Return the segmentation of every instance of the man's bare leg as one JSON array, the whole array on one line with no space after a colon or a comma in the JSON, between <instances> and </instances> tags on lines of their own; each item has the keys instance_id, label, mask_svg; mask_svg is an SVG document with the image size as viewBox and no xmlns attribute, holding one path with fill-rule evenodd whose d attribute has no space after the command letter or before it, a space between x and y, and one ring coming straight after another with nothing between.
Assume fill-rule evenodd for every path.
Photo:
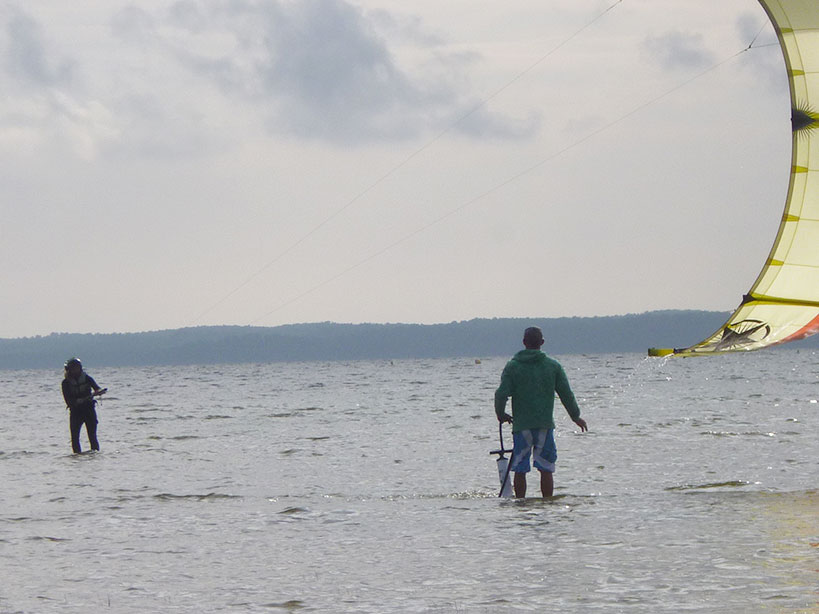
<instances>
[{"instance_id":1,"label":"man's bare leg","mask_svg":"<svg viewBox=\"0 0 819 614\"><path fill-rule=\"evenodd\" d=\"M541 478L541 491L544 498L552 497L554 488L553 478L553 474L550 472L540 470ZM525 485L524 488L525 491Z\"/></svg>"},{"instance_id":2,"label":"man's bare leg","mask_svg":"<svg viewBox=\"0 0 819 614\"><path fill-rule=\"evenodd\" d=\"M524 498L526 493L527 485L526 477L526 473L520 472L515 472L513 481L515 496L517 498Z\"/></svg>"}]
</instances>

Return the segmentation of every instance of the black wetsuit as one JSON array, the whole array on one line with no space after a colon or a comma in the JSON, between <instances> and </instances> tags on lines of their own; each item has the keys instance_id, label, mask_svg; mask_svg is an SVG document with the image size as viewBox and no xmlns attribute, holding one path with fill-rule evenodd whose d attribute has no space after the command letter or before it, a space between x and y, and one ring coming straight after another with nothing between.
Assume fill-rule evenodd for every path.
<instances>
[{"instance_id":1,"label":"black wetsuit","mask_svg":"<svg viewBox=\"0 0 819 614\"><path fill-rule=\"evenodd\" d=\"M75 453L82 453L79 437L82 426L85 423L90 445L92 450L99 450L99 445L96 434L98 421L95 409L95 401L92 396L92 391L98 391L99 387L93 378L83 372L78 379L67 377L62 381L62 390L65 401L70 411L70 425L72 448Z\"/></svg>"}]
</instances>

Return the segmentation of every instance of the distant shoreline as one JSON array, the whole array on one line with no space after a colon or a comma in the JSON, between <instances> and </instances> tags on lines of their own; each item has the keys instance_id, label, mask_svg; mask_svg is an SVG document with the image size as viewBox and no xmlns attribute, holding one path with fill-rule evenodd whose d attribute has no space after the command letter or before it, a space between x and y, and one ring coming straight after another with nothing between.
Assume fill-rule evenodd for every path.
<instances>
[{"instance_id":1,"label":"distant shoreline","mask_svg":"<svg viewBox=\"0 0 819 614\"><path fill-rule=\"evenodd\" d=\"M151 332L98 334L54 333L44 336L0 340L0 369L52 368L75 354L94 367L337 360L460 357L485 357L511 354L518 350L523 329L531 325L541 326L546 338L545 352L553 354L645 352L648 347L686 347L699 341L722 326L730 314L726 312L683 310L666 310L616 316L587 317L478 319L442 324L347 324L330 322L269 327L232 326L206 326ZM819 347L819 335L797 343L800 347Z\"/></svg>"}]
</instances>

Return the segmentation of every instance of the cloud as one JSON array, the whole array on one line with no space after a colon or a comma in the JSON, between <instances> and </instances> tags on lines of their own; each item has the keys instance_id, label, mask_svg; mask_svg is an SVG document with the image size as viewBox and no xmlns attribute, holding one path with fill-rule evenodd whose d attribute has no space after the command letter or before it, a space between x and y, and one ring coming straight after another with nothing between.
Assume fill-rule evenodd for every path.
<instances>
[{"instance_id":1,"label":"cloud","mask_svg":"<svg viewBox=\"0 0 819 614\"><path fill-rule=\"evenodd\" d=\"M485 139L486 138L508 140L528 138L541 126L541 117L536 113L531 113L525 118L512 118L495 114L488 110L482 102L476 102L471 110L465 111L466 115L456 119L455 129L461 134L469 137Z\"/></svg>"},{"instance_id":2,"label":"cloud","mask_svg":"<svg viewBox=\"0 0 819 614\"><path fill-rule=\"evenodd\" d=\"M446 40L444 36L430 30L419 16L394 13L381 9L376 9L368 12L367 17L371 20L378 31L390 41L403 40L428 46L436 46L445 44Z\"/></svg>"},{"instance_id":3,"label":"cloud","mask_svg":"<svg viewBox=\"0 0 819 614\"><path fill-rule=\"evenodd\" d=\"M87 159L103 154L157 157L201 155L230 148L251 135L263 134L343 146L354 146L424 137L447 129L471 139L521 139L533 135L539 126L535 117L514 118L481 105L471 89L470 74L483 59L476 53L459 47L453 52L443 34L431 31L420 18L395 11L366 11L346 0L179 0L158 8L133 3L96 17L109 25L109 33L75 45L69 30L49 30L49 21L21 3L0 3L0 137L0 150L37 152L52 144Z\"/></svg>"},{"instance_id":4,"label":"cloud","mask_svg":"<svg viewBox=\"0 0 819 614\"><path fill-rule=\"evenodd\" d=\"M155 43L146 47L167 54L185 68L218 89L224 97L252 104L270 132L299 138L347 145L415 137L425 132L442 130L453 117L460 117L475 104L463 87L469 67L475 58L466 54L448 54L440 48L442 37L425 31L420 21L380 11L369 14L345 0L332 0L203 2L198 0L179 0L161 15L149 15L133 6L112 21L115 33L132 38L155 36ZM519 122L485 110L474 117L465 133L475 137L490 134L498 138L519 138L532 132L532 122ZM399 40L412 48L416 63L399 58L391 46ZM474 124L480 117L486 121L480 129Z\"/></svg>"},{"instance_id":5,"label":"cloud","mask_svg":"<svg viewBox=\"0 0 819 614\"><path fill-rule=\"evenodd\" d=\"M786 87L786 73L782 64L782 55L776 35L772 25L768 19L752 13L743 13L737 18L736 25L737 32L743 45L753 45L754 61L743 64L743 69L752 73L755 79L763 79L773 87L778 88Z\"/></svg>"},{"instance_id":6,"label":"cloud","mask_svg":"<svg viewBox=\"0 0 819 614\"><path fill-rule=\"evenodd\" d=\"M704 48L702 35L681 32L675 30L656 37L648 37L643 42L643 47L662 68L669 70L695 68L704 68L714 63L713 54Z\"/></svg>"},{"instance_id":7,"label":"cloud","mask_svg":"<svg viewBox=\"0 0 819 614\"><path fill-rule=\"evenodd\" d=\"M759 16L750 12L745 12L738 16L736 22L736 27L740 40L749 44L758 37L768 24L767 20L761 22Z\"/></svg>"},{"instance_id":8,"label":"cloud","mask_svg":"<svg viewBox=\"0 0 819 614\"><path fill-rule=\"evenodd\" d=\"M417 129L425 114L434 113L437 105L446 103L450 93L423 86L412 80L395 62L383 40L377 36L359 10L344 2L333 0L305 0L289 7L289 11L268 22L268 32L264 39L267 55L264 62L257 66L256 77L268 98L278 108L270 123L279 131L292 132L304 137L317 136L333 140L350 141L408 136Z\"/></svg>"},{"instance_id":9,"label":"cloud","mask_svg":"<svg viewBox=\"0 0 819 614\"><path fill-rule=\"evenodd\" d=\"M62 85L71 82L74 63L65 59L55 59L47 48L43 29L39 23L23 11L12 6L8 10L0 34L0 47L3 59L2 64L6 76L17 81L21 85L28 85L36 87Z\"/></svg>"},{"instance_id":10,"label":"cloud","mask_svg":"<svg viewBox=\"0 0 819 614\"><path fill-rule=\"evenodd\" d=\"M138 40L151 35L155 26L155 22L152 16L144 10L134 5L129 5L119 10L111 19L109 23L114 34L124 39Z\"/></svg>"},{"instance_id":11,"label":"cloud","mask_svg":"<svg viewBox=\"0 0 819 614\"><path fill-rule=\"evenodd\" d=\"M117 116L120 138L110 140L106 145L107 153L118 158L134 154L144 158L165 159L195 157L210 151L221 145L217 136L203 127L207 125L207 119L195 110L176 101L163 100L159 97L150 94L142 95L133 94L116 101Z\"/></svg>"},{"instance_id":12,"label":"cloud","mask_svg":"<svg viewBox=\"0 0 819 614\"><path fill-rule=\"evenodd\" d=\"M80 157L89 159L95 156L104 141L115 137L117 132L110 111L100 102L89 99L81 94L76 61L58 53L40 22L17 6L7 3L0 12L0 51L2 58L0 65L0 82L4 95L0 102L0 149L15 156L36 152L46 147L64 147Z\"/></svg>"}]
</instances>

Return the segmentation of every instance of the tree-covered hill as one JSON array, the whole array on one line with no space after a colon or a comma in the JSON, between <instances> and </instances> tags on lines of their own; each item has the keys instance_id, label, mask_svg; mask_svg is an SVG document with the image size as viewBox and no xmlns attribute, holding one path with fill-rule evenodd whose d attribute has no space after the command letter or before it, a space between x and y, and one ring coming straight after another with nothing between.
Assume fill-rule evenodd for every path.
<instances>
[{"instance_id":1,"label":"tree-covered hill","mask_svg":"<svg viewBox=\"0 0 819 614\"><path fill-rule=\"evenodd\" d=\"M531 325L541 326L546 338L545 351L551 354L645 352L648 347L682 347L695 343L724 323L729 314L725 312L695 311L656 311L639 314L599 317L478 319L442 324L356 324L322 323L287 325L275 327L216 326L136 333L92 334L56 333L45 336L0 340L0 369L52 368L74 354L92 366L119 366L364 359L382 359L509 355L520 349L523 329ZM804 346L819 347L818 336L799 343Z\"/></svg>"}]
</instances>

